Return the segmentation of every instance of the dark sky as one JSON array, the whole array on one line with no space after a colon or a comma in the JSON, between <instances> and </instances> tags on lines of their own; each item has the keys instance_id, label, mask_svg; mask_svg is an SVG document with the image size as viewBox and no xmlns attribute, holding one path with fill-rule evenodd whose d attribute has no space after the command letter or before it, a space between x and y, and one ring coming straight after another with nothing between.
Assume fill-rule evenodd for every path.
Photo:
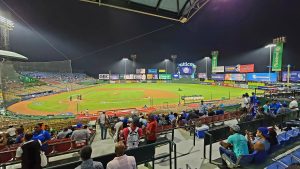
<instances>
[{"instance_id":1,"label":"dark sky","mask_svg":"<svg viewBox=\"0 0 300 169\"><path fill-rule=\"evenodd\" d=\"M73 70L82 70L90 74L106 73L109 69L117 73L122 70L120 63L121 58L136 54L138 64L147 67L158 66L158 63L174 54L178 55L178 62L187 61L200 63L200 71L204 71L203 62L198 61L209 55L212 50L220 50L219 65L228 65L254 63L257 72L266 72L269 61L269 51L262 47L271 42L273 38L280 36L287 36L284 52L283 65L292 64L294 68L300 70L299 56L300 52L299 42L300 38L300 0L213 0L201 11L195 15L189 23L183 24L154 17L147 16L86 3L75 0L0 0L0 12L15 22L15 28L11 35L11 49L28 57L30 61L46 61L72 59ZM4 2L20 16L25 22L18 17L8 9Z\"/></svg>"}]
</instances>

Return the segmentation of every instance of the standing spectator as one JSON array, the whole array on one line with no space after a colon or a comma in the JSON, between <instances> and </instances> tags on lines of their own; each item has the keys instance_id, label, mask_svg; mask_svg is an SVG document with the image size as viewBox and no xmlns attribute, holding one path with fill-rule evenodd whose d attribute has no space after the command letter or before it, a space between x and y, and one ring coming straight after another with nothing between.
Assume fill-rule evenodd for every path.
<instances>
[{"instance_id":1,"label":"standing spectator","mask_svg":"<svg viewBox=\"0 0 300 169\"><path fill-rule=\"evenodd\" d=\"M57 136L57 139L62 139L66 138L67 135L71 132L73 132L67 128L67 127L62 130L64 131L59 132Z\"/></svg>"},{"instance_id":2,"label":"standing spectator","mask_svg":"<svg viewBox=\"0 0 300 169\"><path fill-rule=\"evenodd\" d=\"M291 98L292 100L289 105L289 108L293 111L298 111L299 110L298 105L298 104L297 100L293 97Z\"/></svg>"},{"instance_id":3,"label":"standing spectator","mask_svg":"<svg viewBox=\"0 0 300 169\"><path fill-rule=\"evenodd\" d=\"M246 98L245 94L242 95L241 108L243 112L247 112L247 108L249 103L247 98Z\"/></svg>"},{"instance_id":4,"label":"standing spectator","mask_svg":"<svg viewBox=\"0 0 300 169\"><path fill-rule=\"evenodd\" d=\"M147 123L146 132L146 136L147 144L151 144L156 142L157 138L157 122L154 118L154 115L149 115L148 119L149 121L148 125Z\"/></svg>"},{"instance_id":5,"label":"standing spectator","mask_svg":"<svg viewBox=\"0 0 300 169\"><path fill-rule=\"evenodd\" d=\"M40 155L41 151L41 142L38 140L32 140L33 136L31 133L26 133L24 139L25 142L17 149L16 154L16 158L21 159L21 163L22 169L41 169L41 159Z\"/></svg>"},{"instance_id":6,"label":"standing spectator","mask_svg":"<svg viewBox=\"0 0 300 169\"><path fill-rule=\"evenodd\" d=\"M253 106L256 102L257 104L257 97L255 93L253 92L252 91L252 96L250 98L250 102Z\"/></svg>"},{"instance_id":7,"label":"standing spectator","mask_svg":"<svg viewBox=\"0 0 300 169\"><path fill-rule=\"evenodd\" d=\"M99 123L101 131L101 138L102 140L106 139L107 133L107 129L108 125L107 127L108 119L105 113L106 112L102 112L100 116L99 117Z\"/></svg>"},{"instance_id":8,"label":"standing spectator","mask_svg":"<svg viewBox=\"0 0 300 169\"><path fill-rule=\"evenodd\" d=\"M75 168L76 169L104 169L104 168L101 162L94 162L92 158L91 159L92 149L90 146L84 146L80 151L80 156L82 161L81 165Z\"/></svg>"},{"instance_id":9,"label":"standing spectator","mask_svg":"<svg viewBox=\"0 0 300 169\"><path fill-rule=\"evenodd\" d=\"M220 142L221 148L220 146L219 151L221 156L224 154L228 156L233 162L236 162L237 158L241 156L241 155L245 155L249 154L247 141L245 137L241 134L239 133L240 131L240 127L237 125L234 125L230 126L230 133L232 133L233 134L229 136L227 140L227 143L223 141ZM222 168L227 168L227 166L226 162L222 159L222 165L219 165L219 168L224 169ZM233 152L231 149L228 148L233 148Z\"/></svg>"},{"instance_id":10,"label":"standing spectator","mask_svg":"<svg viewBox=\"0 0 300 169\"><path fill-rule=\"evenodd\" d=\"M71 140L75 140L77 145L81 145L83 143L87 143L89 138L89 134L87 130L82 128L82 124L78 123L80 124L77 124L77 130L73 131L73 132L71 136Z\"/></svg>"},{"instance_id":11,"label":"standing spectator","mask_svg":"<svg viewBox=\"0 0 300 169\"><path fill-rule=\"evenodd\" d=\"M139 144L140 140L140 138L142 135L142 129L138 127L137 127L139 123L139 119L138 118L134 118L132 122L129 127L123 129L124 139L125 144L126 144L127 149L137 148Z\"/></svg>"},{"instance_id":12,"label":"standing spectator","mask_svg":"<svg viewBox=\"0 0 300 169\"><path fill-rule=\"evenodd\" d=\"M106 168L109 169L137 169L135 158L132 156L126 156L128 155L124 154L125 152L125 146L123 142L118 142L115 147L115 152L116 156L113 160L108 163Z\"/></svg>"},{"instance_id":13,"label":"standing spectator","mask_svg":"<svg viewBox=\"0 0 300 169\"><path fill-rule=\"evenodd\" d=\"M275 98L270 105L270 114L272 114L276 115L278 110L281 106L280 102L277 102L277 100Z\"/></svg>"},{"instance_id":14,"label":"standing spectator","mask_svg":"<svg viewBox=\"0 0 300 169\"><path fill-rule=\"evenodd\" d=\"M33 135L32 139L36 141L39 140L42 144L42 151L46 151L46 150L48 147L48 140L52 139L51 138L50 134L47 131L43 130L41 125L43 124L39 124L35 126Z\"/></svg>"},{"instance_id":15,"label":"standing spectator","mask_svg":"<svg viewBox=\"0 0 300 169\"><path fill-rule=\"evenodd\" d=\"M263 110L264 114L268 115L270 111L270 106L269 101L266 101L266 102L263 107L264 111Z\"/></svg>"},{"instance_id":16,"label":"standing spectator","mask_svg":"<svg viewBox=\"0 0 300 169\"><path fill-rule=\"evenodd\" d=\"M22 143L24 138L24 129L20 128L16 128L18 129L16 130L17 136L15 142L17 144Z\"/></svg>"},{"instance_id":17,"label":"standing spectator","mask_svg":"<svg viewBox=\"0 0 300 169\"><path fill-rule=\"evenodd\" d=\"M116 123L116 124L114 128L115 129L115 133L113 137L115 143L120 142L118 141L122 141L124 140L123 131L123 122L120 122Z\"/></svg>"}]
</instances>

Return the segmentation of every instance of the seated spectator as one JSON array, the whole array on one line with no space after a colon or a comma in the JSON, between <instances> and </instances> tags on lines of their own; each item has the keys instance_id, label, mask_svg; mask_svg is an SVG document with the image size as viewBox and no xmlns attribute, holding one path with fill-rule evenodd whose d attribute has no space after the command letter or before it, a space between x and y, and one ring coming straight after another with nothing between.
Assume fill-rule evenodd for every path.
<instances>
[{"instance_id":1,"label":"seated spectator","mask_svg":"<svg viewBox=\"0 0 300 169\"><path fill-rule=\"evenodd\" d=\"M0 149L6 146L7 144L7 134L5 133L1 133L0 136Z\"/></svg>"},{"instance_id":2,"label":"seated spectator","mask_svg":"<svg viewBox=\"0 0 300 169\"><path fill-rule=\"evenodd\" d=\"M271 146L279 145L278 144L277 134L274 128L273 127L268 129L269 131L269 139L268 139L270 143Z\"/></svg>"},{"instance_id":3,"label":"seated spectator","mask_svg":"<svg viewBox=\"0 0 300 169\"><path fill-rule=\"evenodd\" d=\"M32 139L36 141L39 140L42 144L42 151L46 151L46 150L48 146L48 142L51 138L50 134L46 131L42 129L42 123L39 124L35 126Z\"/></svg>"},{"instance_id":4,"label":"seated spectator","mask_svg":"<svg viewBox=\"0 0 300 169\"><path fill-rule=\"evenodd\" d=\"M91 132L87 125L83 125L85 126L83 128L88 131L89 134L91 134Z\"/></svg>"},{"instance_id":5,"label":"seated spectator","mask_svg":"<svg viewBox=\"0 0 300 169\"><path fill-rule=\"evenodd\" d=\"M199 113L202 117L202 115L207 115L208 111L208 105L203 103L205 102L202 100L201 101L199 109Z\"/></svg>"},{"instance_id":6,"label":"seated spectator","mask_svg":"<svg viewBox=\"0 0 300 169\"><path fill-rule=\"evenodd\" d=\"M27 133L26 135L25 133L24 140L25 142L17 149L16 154L16 158L21 160L21 168L24 169L41 169L41 159L40 155L41 151L41 144L40 140L33 140L33 136L31 133Z\"/></svg>"},{"instance_id":7,"label":"seated spectator","mask_svg":"<svg viewBox=\"0 0 300 169\"><path fill-rule=\"evenodd\" d=\"M127 149L137 148L139 144L140 140L140 138L142 135L142 129L138 127L137 126L139 122L139 120L138 118L134 118L132 122L131 124L130 122L130 127L127 127L123 129L124 138L124 142L126 145Z\"/></svg>"},{"instance_id":8,"label":"seated spectator","mask_svg":"<svg viewBox=\"0 0 300 169\"><path fill-rule=\"evenodd\" d=\"M266 101L266 102L263 107L263 110L264 114L269 115L270 110L270 106L269 101Z\"/></svg>"},{"instance_id":9,"label":"seated spectator","mask_svg":"<svg viewBox=\"0 0 300 169\"><path fill-rule=\"evenodd\" d=\"M274 99L270 105L270 112L275 115L277 114L278 110L281 106L281 103L275 99Z\"/></svg>"},{"instance_id":10,"label":"seated spectator","mask_svg":"<svg viewBox=\"0 0 300 169\"><path fill-rule=\"evenodd\" d=\"M8 132L9 137L15 137L16 135L16 128L15 128L11 125L10 125L6 132L7 134Z\"/></svg>"},{"instance_id":11,"label":"seated spectator","mask_svg":"<svg viewBox=\"0 0 300 169\"><path fill-rule=\"evenodd\" d=\"M17 144L22 143L24 138L24 132L23 128L17 128L16 132L17 136L15 142Z\"/></svg>"},{"instance_id":12,"label":"seated spectator","mask_svg":"<svg viewBox=\"0 0 300 169\"><path fill-rule=\"evenodd\" d=\"M73 131L72 135L71 136L71 140L75 140L76 142L76 144L80 144L88 141L90 135L89 134L87 130L82 128L82 124L78 123L80 124L77 124L77 130Z\"/></svg>"},{"instance_id":13,"label":"seated spectator","mask_svg":"<svg viewBox=\"0 0 300 169\"><path fill-rule=\"evenodd\" d=\"M259 109L258 107L258 110L255 116L255 119L261 119L265 118L265 114L264 113L263 114L264 110L261 106Z\"/></svg>"},{"instance_id":14,"label":"seated spectator","mask_svg":"<svg viewBox=\"0 0 300 169\"><path fill-rule=\"evenodd\" d=\"M159 125L163 126L161 125L167 125L168 123L167 122L164 114L163 114L160 116ZM145 126L147 126L146 124Z\"/></svg>"},{"instance_id":15,"label":"seated spectator","mask_svg":"<svg viewBox=\"0 0 300 169\"><path fill-rule=\"evenodd\" d=\"M173 112L172 111L169 115L169 120L170 124L174 124L171 122L176 121L176 117L175 117Z\"/></svg>"},{"instance_id":16,"label":"seated spectator","mask_svg":"<svg viewBox=\"0 0 300 169\"><path fill-rule=\"evenodd\" d=\"M217 107L216 106L215 115L220 115L224 114L224 105L220 105L221 106Z\"/></svg>"},{"instance_id":17,"label":"seated spectator","mask_svg":"<svg viewBox=\"0 0 300 169\"><path fill-rule=\"evenodd\" d=\"M239 123L248 122L248 121L252 121L254 117L253 118L252 113L250 113L246 111L246 112L241 115L239 121Z\"/></svg>"},{"instance_id":18,"label":"seated spectator","mask_svg":"<svg viewBox=\"0 0 300 169\"><path fill-rule=\"evenodd\" d=\"M69 132L70 131L66 136L65 138L70 138L73 133L75 129L74 127L70 126L68 128Z\"/></svg>"},{"instance_id":19,"label":"seated spectator","mask_svg":"<svg viewBox=\"0 0 300 169\"><path fill-rule=\"evenodd\" d=\"M113 160L108 163L106 168L109 169L137 169L135 158L132 156L127 156L125 153L125 146L123 142L118 142L115 147L115 152L116 156Z\"/></svg>"},{"instance_id":20,"label":"seated spectator","mask_svg":"<svg viewBox=\"0 0 300 169\"><path fill-rule=\"evenodd\" d=\"M258 142L262 143L264 147L264 149L267 153L269 151L270 147L270 142L268 140L269 136L268 135L268 128L264 127L259 127L257 130L255 139L251 134L252 133L246 132L247 133L247 137L249 144L249 148L252 152L254 149L254 145Z\"/></svg>"},{"instance_id":21,"label":"seated spectator","mask_svg":"<svg viewBox=\"0 0 300 169\"><path fill-rule=\"evenodd\" d=\"M104 169L104 168L101 162L94 162L92 158L91 159L92 149L90 146L84 146L80 151L80 157L82 161L81 165L75 168L76 169Z\"/></svg>"},{"instance_id":22,"label":"seated spectator","mask_svg":"<svg viewBox=\"0 0 300 169\"><path fill-rule=\"evenodd\" d=\"M215 115L215 111L214 113L213 108L209 108L211 109L208 109L208 114L206 115L210 116L214 116Z\"/></svg>"},{"instance_id":23,"label":"seated spectator","mask_svg":"<svg viewBox=\"0 0 300 169\"><path fill-rule=\"evenodd\" d=\"M246 138L241 134L239 133L240 131L240 127L237 125L234 125L230 126L230 133L232 133L233 134L229 136L227 140L227 143L223 141L220 142L221 147L219 149L220 155L226 154L234 163L236 162L237 158L241 156L241 155L245 155L249 154L247 142ZM219 165L219 168L224 169L222 168L227 168L227 166L226 162L222 159L222 165Z\"/></svg>"},{"instance_id":24,"label":"seated spectator","mask_svg":"<svg viewBox=\"0 0 300 169\"><path fill-rule=\"evenodd\" d=\"M59 132L57 136L57 139L63 139L68 137L66 137L69 133L73 132L71 130L66 127L66 128L63 129L63 131Z\"/></svg>"},{"instance_id":25,"label":"seated spectator","mask_svg":"<svg viewBox=\"0 0 300 169\"><path fill-rule=\"evenodd\" d=\"M279 108L277 114L278 115L283 114L287 114L291 113L291 110L289 109L287 104L285 102L284 104L283 102L282 107Z\"/></svg>"}]
</instances>

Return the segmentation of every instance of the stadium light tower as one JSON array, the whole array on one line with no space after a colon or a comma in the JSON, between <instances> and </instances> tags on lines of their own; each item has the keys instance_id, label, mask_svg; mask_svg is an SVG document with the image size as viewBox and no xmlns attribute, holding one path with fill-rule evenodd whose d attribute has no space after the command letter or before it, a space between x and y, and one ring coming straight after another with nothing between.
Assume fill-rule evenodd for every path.
<instances>
[{"instance_id":1,"label":"stadium light tower","mask_svg":"<svg viewBox=\"0 0 300 169\"><path fill-rule=\"evenodd\" d=\"M121 59L124 61L124 66L125 70L124 73L124 77L126 77L126 73L127 69L126 71L127 67L127 61L130 59L126 58Z\"/></svg>"},{"instance_id":2,"label":"stadium light tower","mask_svg":"<svg viewBox=\"0 0 300 169\"><path fill-rule=\"evenodd\" d=\"M176 63L177 55L171 55L171 58L173 62L173 72L175 75L176 71Z\"/></svg>"},{"instance_id":3,"label":"stadium light tower","mask_svg":"<svg viewBox=\"0 0 300 169\"><path fill-rule=\"evenodd\" d=\"M277 45L273 44L269 44L265 46L265 48L269 48L269 84L271 80L271 76L270 78L271 74L271 69L272 65L271 67L272 61L272 48L273 48Z\"/></svg>"},{"instance_id":4,"label":"stadium light tower","mask_svg":"<svg viewBox=\"0 0 300 169\"><path fill-rule=\"evenodd\" d=\"M170 60L169 59L165 59L164 61L165 63L165 67L166 71L165 71L167 75L167 64Z\"/></svg>"},{"instance_id":5,"label":"stadium light tower","mask_svg":"<svg viewBox=\"0 0 300 169\"><path fill-rule=\"evenodd\" d=\"M1 33L0 34L1 34L0 41L0 49L8 50L9 48L9 31L13 30L14 26L14 23L10 20L6 18L5 18L2 16L0 16L0 29Z\"/></svg>"},{"instance_id":6,"label":"stadium light tower","mask_svg":"<svg viewBox=\"0 0 300 169\"><path fill-rule=\"evenodd\" d=\"M135 72L136 66L136 61L137 55L136 54L132 54L130 57L132 60L132 62L133 60L132 65Z\"/></svg>"}]
</instances>

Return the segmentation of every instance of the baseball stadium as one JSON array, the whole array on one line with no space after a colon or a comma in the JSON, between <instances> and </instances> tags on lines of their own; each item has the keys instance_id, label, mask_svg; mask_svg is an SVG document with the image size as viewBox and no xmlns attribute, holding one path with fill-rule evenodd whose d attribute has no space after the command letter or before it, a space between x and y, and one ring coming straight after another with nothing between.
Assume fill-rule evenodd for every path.
<instances>
[{"instance_id":1,"label":"baseball stadium","mask_svg":"<svg viewBox=\"0 0 300 169\"><path fill-rule=\"evenodd\" d=\"M0 169L75 169L197 169L237 168L250 169L289 169L300 168L300 114L298 103L300 96L300 66L297 60L299 29L290 25L299 19L300 15L297 8L298 2L261 1L215 0L75 0L55 1L46 0L42 2L31 0L0 0L0 9ZM276 24L272 21L277 18Z\"/></svg>"}]
</instances>

